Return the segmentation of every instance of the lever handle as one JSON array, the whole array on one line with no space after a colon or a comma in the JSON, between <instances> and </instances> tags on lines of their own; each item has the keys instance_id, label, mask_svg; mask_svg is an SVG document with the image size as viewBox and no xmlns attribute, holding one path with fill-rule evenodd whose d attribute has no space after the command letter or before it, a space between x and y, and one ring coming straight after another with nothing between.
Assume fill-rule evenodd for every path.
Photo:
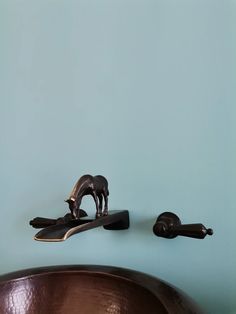
<instances>
[{"instance_id":1,"label":"lever handle","mask_svg":"<svg viewBox=\"0 0 236 314\"><path fill-rule=\"evenodd\" d=\"M184 224L182 225L180 220L178 216L173 213L169 212L165 212L158 216L158 217L155 224L154 223L153 230L154 234L158 236L170 239L174 238L178 236L182 236L200 239L204 239L206 235L211 235L213 234L213 230L209 228L208 230L204 225L200 223L192 224Z\"/></svg>"}]
</instances>

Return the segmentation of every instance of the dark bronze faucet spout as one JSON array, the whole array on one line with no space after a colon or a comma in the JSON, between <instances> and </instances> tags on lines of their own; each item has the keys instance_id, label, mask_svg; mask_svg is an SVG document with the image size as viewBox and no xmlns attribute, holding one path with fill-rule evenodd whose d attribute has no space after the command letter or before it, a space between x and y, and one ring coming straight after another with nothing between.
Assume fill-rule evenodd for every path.
<instances>
[{"instance_id":1,"label":"dark bronze faucet spout","mask_svg":"<svg viewBox=\"0 0 236 314\"><path fill-rule=\"evenodd\" d=\"M74 234L78 233L98 227L102 226L108 230L121 230L129 228L129 214L128 210L111 210L107 216L103 216L99 218L90 217L86 216L82 217L79 219L71 219L66 222L62 223L58 223L53 225L48 226L40 231L35 235L34 239L38 241L49 242L59 242L63 241L67 239ZM38 222L41 219L46 219L37 217Z\"/></svg>"}]
</instances>

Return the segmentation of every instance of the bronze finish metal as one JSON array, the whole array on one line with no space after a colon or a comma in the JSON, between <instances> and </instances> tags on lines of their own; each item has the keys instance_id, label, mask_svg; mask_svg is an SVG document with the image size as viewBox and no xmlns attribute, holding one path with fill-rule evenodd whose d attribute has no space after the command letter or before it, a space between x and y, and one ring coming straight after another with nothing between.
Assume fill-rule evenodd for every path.
<instances>
[{"instance_id":1,"label":"bronze finish metal","mask_svg":"<svg viewBox=\"0 0 236 314\"><path fill-rule=\"evenodd\" d=\"M119 211L115 210L108 212L108 194L109 196L108 183L106 178L100 175L96 176L84 175L76 183L69 197L66 201L69 203L70 213L68 213L63 217L56 219L37 217L28 223L35 228L44 228L35 235L34 239L39 241L50 242L60 242L65 240L71 236L77 233L101 226L108 230L121 230L129 228L129 212L126 210ZM80 208L82 197L89 194L92 195L96 205L96 217L88 217L86 212ZM104 209L103 206L103 199L104 201Z\"/></svg>"},{"instance_id":2,"label":"bronze finish metal","mask_svg":"<svg viewBox=\"0 0 236 314\"><path fill-rule=\"evenodd\" d=\"M87 175L83 175L77 182L73 188L71 193L69 197L66 201L69 205L70 210L72 215L75 219L79 219L79 211L81 203L83 196L88 195L92 195L93 198L96 205L96 217L100 217L108 214L108 197L109 193L108 186L108 182L104 176L99 175L95 176ZM104 201L104 209L103 206L103 199Z\"/></svg>"},{"instance_id":3,"label":"bronze finish metal","mask_svg":"<svg viewBox=\"0 0 236 314\"><path fill-rule=\"evenodd\" d=\"M154 226L153 225L153 230L154 234L160 237L162 237L170 239L174 238L178 236L182 236L200 239L204 239L206 235L213 235L213 230L209 228L208 230L204 225L199 223L195 224L188 224L182 225L180 220L178 216L171 212L165 212L158 216L158 217Z\"/></svg>"},{"instance_id":4,"label":"bronze finish metal","mask_svg":"<svg viewBox=\"0 0 236 314\"><path fill-rule=\"evenodd\" d=\"M0 276L0 313L53 314L106 314L104 313L116 314L120 313L125 314L198 314L202 313L195 303L180 290L159 279L140 272L116 267L84 265L73 265L69 266L55 266L31 269L16 272Z\"/></svg>"},{"instance_id":5,"label":"bronze finish metal","mask_svg":"<svg viewBox=\"0 0 236 314\"><path fill-rule=\"evenodd\" d=\"M64 224L74 219L71 213L67 213L64 217L60 217L56 219L40 217L37 217L31 220L29 223L32 227L37 228L44 228L55 225L59 225ZM84 210L80 209L79 212L80 217L86 217L87 215L87 214Z\"/></svg>"},{"instance_id":6,"label":"bronze finish metal","mask_svg":"<svg viewBox=\"0 0 236 314\"><path fill-rule=\"evenodd\" d=\"M120 210L122 211L114 210L110 210L108 216L104 216L99 218L95 218L86 216L79 219L74 219L70 220L65 223L61 223L50 226L43 229L36 234L34 238L36 240L46 242L59 242L63 241L67 239L71 236L77 233L101 226L108 230L121 230L129 228L129 214L128 210Z\"/></svg>"}]
</instances>

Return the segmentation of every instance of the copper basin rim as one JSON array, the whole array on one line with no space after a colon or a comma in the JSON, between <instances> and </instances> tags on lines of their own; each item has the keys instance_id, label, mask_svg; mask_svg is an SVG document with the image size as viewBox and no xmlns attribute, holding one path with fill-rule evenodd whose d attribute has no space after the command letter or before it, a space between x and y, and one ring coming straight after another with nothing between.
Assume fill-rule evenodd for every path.
<instances>
[{"instance_id":1,"label":"copper basin rim","mask_svg":"<svg viewBox=\"0 0 236 314\"><path fill-rule=\"evenodd\" d=\"M89 265L67 265L65 266L54 266L35 268L14 272L0 276L0 314L16 314L14 313L35 314L112 314L185 314L198 314L202 313L193 300L180 290L165 282L159 279L143 273L128 269L118 267Z\"/></svg>"}]
</instances>

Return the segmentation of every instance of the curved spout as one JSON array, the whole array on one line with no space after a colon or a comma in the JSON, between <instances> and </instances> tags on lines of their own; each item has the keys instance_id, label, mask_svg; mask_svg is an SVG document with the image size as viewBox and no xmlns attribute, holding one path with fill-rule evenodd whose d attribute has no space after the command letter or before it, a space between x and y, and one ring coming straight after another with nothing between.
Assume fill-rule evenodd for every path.
<instances>
[{"instance_id":1,"label":"curved spout","mask_svg":"<svg viewBox=\"0 0 236 314\"><path fill-rule=\"evenodd\" d=\"M73 219L61 224L53 225L43 229L35 235L34 239L38 241L49 242L59 242L63 241L67 239L74 234L82 232L91 229L101 226L108 230L121 230L129 228L129 214L128 210L111 210L108 215L96 219L91 217L83 217L78 220Z\"/></svg>"}]
</instances>

